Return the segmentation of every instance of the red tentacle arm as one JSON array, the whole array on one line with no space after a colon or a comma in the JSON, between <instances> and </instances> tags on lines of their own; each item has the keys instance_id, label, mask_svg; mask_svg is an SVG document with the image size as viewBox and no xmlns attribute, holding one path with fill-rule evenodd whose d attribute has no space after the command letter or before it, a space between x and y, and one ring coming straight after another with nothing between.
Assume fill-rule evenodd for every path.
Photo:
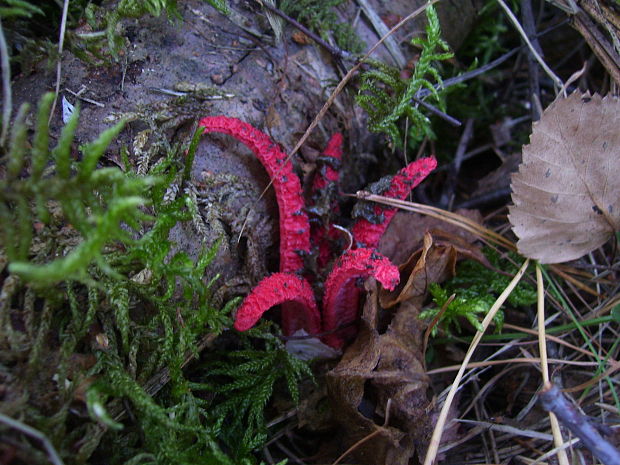
<instances>
[{"instance_id":1,"label":"red tentacle arm","mask_svg":"<svg viewBox=\"0 0 620 465\"><path fill-rule=\"evenodd\" d=\"M320 316L310 284L304 278L288 273L275 273L260 282L245 299L236 314L234 328L240 331L245 331L253 327L266 311L277 305L284 304L282 319L283 331L285 335L290 335L299 329L304 329L310 334L316 334L321 331Z\"/></svg>"},{"instance_id":2,"label":"red tentacle arm","mask_svg":"<svg viewBox=\"0 0 620 465\"><path fill-rule=\"evenodd\" d=\"M432 170L436 168L437 164L435 157L428 157L416 161L409 164L398 172L392 179L389 189L383 193L384 196L403 200L410 192L414 188L424 180ZM354 242L357 247L361 247L376 248L388 225L398 209L379 205L374 205L374 214L378 217L383 217L384 219L381 223L375 224L363 218L358 220L353 226L352 231Z\"/></svg>"},{"instance_id":3,"label":"red tentacle arm","mask_svg":"<svg viewBox=\"0 0 620 465\"><path fill-rule=\"evenodd\" d=\"M321 197L321 192L331 184L338 185L339 179L339 173L338 168L341 162L343 151L343 137L341 133L335 133L330 139L321 156L324 161L324 165L319 169L314 178L312 186L312 198L316 199ZM322 269L326 267L332 257L332 253L330 243L335 241L340 237L341 233L330 224L328 226L321 221L317 223L311 223L311 244L318 249L317 265ZM330 204L332 213L337 215L339 212L338 202L332 197Z\"/></svg>"},{"instance_id":4,"label":"red tentacle arm","mask_svg":"<svg viewBox=\"0 0 620 465\"><path fill-rule=\"evenodd\" d=\"M339 180L339 171L331 165L340 163L342 156L343 137L341 133L335 133L330 139L325 149L322 154L322 156L327 162L324 171L317 174L314 179L312 189L315 191L323 189L331 182L337 183Z\"/></svg>"},{"instance_id":5,"label":"red tentacle arm","mask_svg":"<svg viewBox=\"0 0 620 465\"><path fill-rule=\"evenodd\" d=\"M292 164L285 153L264 133L254 128L250 125L240 120L223 116L202 117L198 125L204 127L206 132L219 132L232 136L250 148L263 165L273 183L279 210L280 238L280 271L292 273L303 271L303 259L299 252L309 253L310 249L310 230L308 218L305 211L300 180L293 170Z\"/></svg>"},{"instance_id":6,"label":"red tentacle arm","mask_svg":"<svg viewBox=\"0 0 620 465\"><path fill-rule=\"evenodd\" d=\"M356 328L347 325L352 323L358 318L360 298L362 291L357 281L372 276L386 288L392 290L396 287L400 278L398 268L390 262L388 258L370 249L362 248L347 252L340 257L325 283L325 294L323 302L323 332L329 332L344 326L342 330L325 336L324 341L332 347L341 348L345 341L355 334Z\"/></svg>"}]
</instances>

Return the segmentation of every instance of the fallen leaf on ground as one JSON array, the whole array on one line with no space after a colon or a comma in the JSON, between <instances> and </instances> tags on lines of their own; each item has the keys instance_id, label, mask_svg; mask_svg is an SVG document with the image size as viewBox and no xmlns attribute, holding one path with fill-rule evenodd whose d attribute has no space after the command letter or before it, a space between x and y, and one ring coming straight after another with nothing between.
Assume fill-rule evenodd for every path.
<instances>
[{"instance_id":1,"label":"fallen leaf on ground","mask_svg":"<svg viewBox=\"0 0 620 465\"><path fill-rule=\"evenodd\" d=\"M401 277L400 284L392 291L384 289L380 293L380 303L383 308L390 308L399 303L407 301L421 308L428 293L428 286L432 283L440 283L454 276L457 260L465 258L475 260L487 266L491 266L480 248L470 243L462 237L440 230L433 230L424 234L424 241L422 247L413 253L406 262L399 266Z\"/></svg>"},{"instance_id":2,"label":"fallen leaf on ground","mask_svg":"<svg viewBox=\"0 0 620 465\"><path fill-rule=\"evenodd\" d=\"M401 305L385 333L381 334L378 328L379 313L376 283L370 279L366 285L369 292L363 314L358 337L345 353L341 361L327 376L328 389L335 417L345 431L344 449L373 433L372 438L360 444L352 453L356 460L365 464L378 464L407 465L416 452L418 456L423 456L432 430L430 400L427 395L430 381L424 370L422 349L424 329L424 323L418 319L419 308L406 303ZM389 421L384 424L388 402L389 406Z\"/></svg>"},{"instance_id":3,"label":"fallen leaf on ground","mask_svg":"<svg viewBox=\"0 0 620 465\"><path fill-rule=\"evenodd\" d=\"M440 230L463 239L469 243L475 243L480 237L443 220L420 214L404 211L399 211L392 220L387 230L380 241L378 249L382 254L390 258L393 263L399 265L407 261L411 255L422 246L424 235L427 231L435 231ZM482 216L478 210L464 209L458 209L454 212L482 225Z\"/></svg>"},{"instance_id":4,"label":"fallen leaf on ground","mask_svg":"<svg viewBox=\"0 0 620 465\"><path fill-rule=\"evenodd\" d=\"M543 263L558 263L576 259L603 245L615 231L620 230L620 103L617 97L582 94L577 91L567 98L557 101L544 111L541 119L534 127L529 144L523 147L523 160L518 172L512 176L512 198L514 205L510 209L509 219L515 233L519 237L518 248L520 253Z\"/></svg>"}]
</instances>

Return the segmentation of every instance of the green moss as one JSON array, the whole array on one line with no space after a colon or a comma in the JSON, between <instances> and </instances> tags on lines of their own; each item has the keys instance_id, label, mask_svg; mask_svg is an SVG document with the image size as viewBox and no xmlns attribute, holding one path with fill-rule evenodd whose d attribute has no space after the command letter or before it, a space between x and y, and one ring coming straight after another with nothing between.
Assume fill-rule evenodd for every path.
<instances>
[{"instance_id":1,"label":"green moss","mask_svg":"<svg viewBox=\"0 0 620 465\"><path fill-rule=\"evenodd\" d=\"M264 406L272 394L275 382L283 376L295 398L297 378L309 372L305 364L291 358L271 335L256 349L245 339L243 351L209 357L204 369L217 396L204 397L204 385L188 375L186 364L231 324L230 313L239 300L232 300L219 309L210 300L215 279L205 283L205 271L215 256L219 243L200 251L196 260L173 248L169 233L179 222L191 222L195 207L182 188L169 191L172 184L189 182L189 169L200 134L169 149L146 176L98 165L102 156L122 127L122 123L104 132L93 141L80 147L81 161L75 161L72 150L78 111L64 128L55 146L51 148L47 124L52 96L47 94L40 103L31 149L27 147L26 108L22 108L13 126L11 146L0 158L0 218L2 222L0 263L9 262L0 293L0 370L7 393L0 401L0 410L45 434L67 464L96 463L226 464L254 463L251 453L265 441ZM29 463L46 463L36 444L0 424L0 434L10 436ZM242 440L233 460L219 446L230 444L240 431ZM236 401L245 407L234 421L225 421ZM225 386L221 391L212 381L216 374ZM125 167L130 166L125 152Z\"/></svg>"},{"instance_id":2,"label":"green moss","mask_svg":"<svg viewBox=\"0 0 620 465\"><path fill-rule=\"evenodd\" d=\"M333 40L341 49L354 53L361 53L365 45L359 38L353 28L348 24L340 22L334 9L344 2L341 0L283 0L279 6L282 11L308 26L311 30L315 31L325 40L329 42Z\"/></svg>"}]
</instances>

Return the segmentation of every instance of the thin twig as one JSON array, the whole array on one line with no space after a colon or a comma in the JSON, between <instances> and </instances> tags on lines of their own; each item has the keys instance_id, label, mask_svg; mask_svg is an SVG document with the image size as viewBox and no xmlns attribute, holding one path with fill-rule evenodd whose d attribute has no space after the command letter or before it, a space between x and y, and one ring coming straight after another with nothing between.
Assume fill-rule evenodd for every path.
<instances>
[{"instance_id":1,"label":"thin twig","mask_svg":"<svg viewBox=\"0 0 620 465\"><path fill-rule=\"evenodd\" d=\"M504 10L515 27L530 50L533 56L543 69L547 75L551 78L558 89L562 88L563 84L562 80L551 70L539 54L534 47L517 19L503 0L496 0Z\"/></svg>"},{"instance_id":2,"label":"thin twig","mask_svg":"<svg viewBox=\"0 0 620 465\"><path fill-rule=\"evenodd\" d=\"M537 306L539 351L540 355L542 376L544 386L550 383L549 371L547 355L545 327L545 313L544 308L545 294L542 274L539 263L536 266L537 292ZM564 442L557 417L550 411L549 416L555 447L560 448ZM558 460L561 465L569 465L568 458L564 449L559 449L558 454Z\"/></svg>"},{"instance_id":3,"label":"thin twig","mask_svg":"<svg viewBox=\"0 0 620 465\"><path fill-rule=\"evenodd\" d=\"M525 273L530 260L526 259L522 266L506 288L497 299L481 323L483 331L477 331L467 352L442 408L432 435L428 450L424 461L424 465L430 465L434 463L438 450L450 408L460 384L467 366L484 333L495 316L505 301L512 292Z\"/></svg>"},{"instance_id":4,"label":"thin twig","mask_svg":"<svg viewBox=\"0 0 620 465\"><path fill-rule=\"evenodd\" d=\"M361 10L371 23L377 34L380 38L382 36L386 38L385 42L385 46L399 68L405 68L407 61L400 48L396 40L392 36L392 31L388 32L388 28L384 21L367 0L357 0Z\"/></svg>"},{"instance_id":5,"label":"thin twig","mask_svg":"<svg viewBox=\"0 0 620 465\"><path fill-rule=\"evenodd\" d=\"M540 101L540 82L539 69L531 53L527 53L528 76L530 91L530 107L532 121L538 121L542 113ZM531 42L535 50L542 56L542 50L538 38L535 37L536 31L536 23L534 17L531 0L523 0L521 3L521 9L523 25L524 30Z\"/></svg>"},{"instance_id":6,"label":"thin twig","mask_svg":"<svg viewBox=\"0 0 620 465\"><path fill-rule=\"evenodd\" d=\"M506 203L506 199L511 195L512 191L510 187L503 187L495 189L478 196L473 197L458 203L453 207L456 209L474 209L484 205L492 204L496 205L501 202L502 207Z\"/></svg>"},{"instance_id":7,"label":"thin twig","mask_svg":"<svg viewBox=\"0 0 620 465\"><path fill-rule=\"evenodd\" d=\"M462 134L455 154L453 163L451 163L440 201L440 205L445 208L450 209L453 202L458 178L462 162L463 157L473 135L473 119L469 118L466 123L465 127Z\"/></svg>"},{"instance_id":8,"label":"thin twig","mask_svg":"<svg viewBox=\"0 0 620 465\"><path fill-rule=\"evenodd\" d=\"M276 15L280 17L302 32L314 41L323 47L333 56L340 59L352 59L353 55L350 53L337 47L333 46L327 42L297 21L284 13L284 12L270 4L270 3L259 0L255 0L265 8Z\"/></svg>"},{"instance_id":9,"label":"thin twig","mask_svg":"<svg viewBox=\"0 0 620 465\"><path fill-rule=\"evenodd\" d=\"M540 395L541 404L547 410L554 413L558 418L575 436L579 437L584 445L605 465L620 465L620 452L609 442L602 437L598 432L595 427L591 425L586 416L582 414L573 406L556 386L548 383L543 388Z\"/></svg>"},{"instance_id":10,"label":"thin twig","mask_svg":"<svg viewBox=\"0 0 620 465\"><path fill-rule=\"evenodd\" d=\"M43 433L19 421L0 413L0 422L3 423L11 428L24 434L40 442L43 446L49 458L53 465L64 465L63 461L57 453L53 445L47 437Z\"/></svg>"},{"instance_id":11,"label":"thin twig","mask_svg":"<svg viewBox=\"0 0 620 465\"><path fill-rule=\"evenodd\" d=\"M12 108L12 96L10 79L10 64L8 48L1 21L0 22L0 59L2 75L3 106L2 117L2 126L0 136L0 147L4 145L8 132Z\"/></svg>"},{"instance_id":12,"label":"thin twig","mask_svg":"<svg viewBox=\"0 0 620 465\"><path fill-rule=\"evenodd\" d=\"M414 96L412 99L414 102L422 106L428 110L432 113L444 120L453 126L458 127L462 126L462 122L440 110L434 106L417 98Z\"/></svg>"},{"instance_id":13,"label":"thin twig","mask_svg":"<svg viewBox=\"0 0 620 465\"><path fill-rule=\"evenodd\" d=\"M62 72L62 56L64 45L64 41L66 30L66 26L68 13L68 9L70 0L64 0L63 7L61 23L60 28L58 50L58 60L56 68L56 74L55 95L54 100L51 107L50 115L48 120L48 124L50 124L52 120L57 102L58 97L60 89L60 85Z\"/></svg>"}]
</instances>

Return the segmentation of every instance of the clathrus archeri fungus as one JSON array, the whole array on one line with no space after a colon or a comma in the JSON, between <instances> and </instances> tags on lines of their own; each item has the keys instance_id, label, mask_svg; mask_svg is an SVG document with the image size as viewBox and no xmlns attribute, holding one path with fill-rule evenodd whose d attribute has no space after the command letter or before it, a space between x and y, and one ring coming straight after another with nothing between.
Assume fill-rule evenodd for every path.
<instances>
[{"instance_id":1,"label":"clathrus archeri fungus","mask_svg":"<svg viewBox=\"0 0 620 465\"><path fill-rule=\"evenodd\" d=\"M351 325L357 319L361 294L360 281L372 276L390 291L400 282L398 268L375 250L396 209L374 204L373 215L378 221L359 219L352 228L353 246L338 258L325 281L321 314L317 306L312 287L304 276L304 259L311 251L311 231L303 197L301 183L285 153L264 133L237 119L223 116L201 118L199 125L207 132L218 132L230 135L249 147L265 167L273 184L279 209L280 239L280 271L263 279L244 300L237 312L234 327L241 332L251 328L268 309L281 304L283 333L289 336L302 329L312 335L321 335L324 342L338 349L356 332ZM404 199L436 166L435 158L424 158L409 164L393 177L384 195L393 198ZM323 154L326 161L324 169L314 181L313 191L323 189L330 183L338 183L338 168L342 152L342 135L334 134ZM313 230L312 236L319 253L319 263L326 260L328 237L333 234L332 225L328 225L327 231Z\"/></svg>"}]
</instances>

